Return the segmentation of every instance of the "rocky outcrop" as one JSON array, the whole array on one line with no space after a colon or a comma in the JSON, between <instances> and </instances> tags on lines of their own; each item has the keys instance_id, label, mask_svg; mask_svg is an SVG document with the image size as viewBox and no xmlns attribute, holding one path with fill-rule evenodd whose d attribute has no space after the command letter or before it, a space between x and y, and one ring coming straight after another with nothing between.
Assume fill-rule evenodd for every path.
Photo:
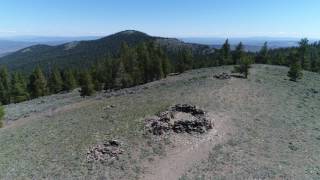
<instances>
[{"instance_id":1,"label":"rocky outcrop","mask_svg":"<svg viewBox=\"0 0 320 180\"><path fill-rule=\"evenodd\" d=\"M202 110L193 105L187 104L177 104L166 111L160 112L157 116L145 120L146 124L145 126L148 132L158 136L171 132L178 133L198 133L202 134L213 128L212 122L206 117L206 113ZM189 116L184 115L181 119L178 115L178 113L188 114Z\"/></svg>"}]
</instances>

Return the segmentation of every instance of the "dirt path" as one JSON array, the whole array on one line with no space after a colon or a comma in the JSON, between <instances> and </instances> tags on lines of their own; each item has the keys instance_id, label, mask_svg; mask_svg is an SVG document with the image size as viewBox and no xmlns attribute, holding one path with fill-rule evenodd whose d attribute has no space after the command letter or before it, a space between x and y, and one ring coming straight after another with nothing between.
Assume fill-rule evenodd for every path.
<instances>
[{"instance_id":1,"label":"dirt path","mask_svg":"<svg viewBox=\"0 0 320 180\"><path fill-rule=\"evenodd\" d=\"M210 112L212 113L208 113L209 117L213 119L214 125L214 129L200 139L195 139L188 142L180 143L182 144L177 143L175 149L170 149L166 156L155 161L151 164L147 164L148 172L140 179L151 180L173 180L178 179L187 171L194 165L202 160L207 159L214 146L218 144L226 142L230 138L236 133L236 127L234 127L232 121L227 112L216 113ZM231 103L234 101L238 101L240 97L247 96L245 89L241 88L235 91L235 85L242 83L236 79L231 79L223 88L219 89L217 95L219 99L225 103ZM230 94L225 92L232 92Z\"/></svg>"},{"instance_id":2,"label":"dirt path","mask_svg":"<svg viewBox=\"0 0 320 180\"><path fill-rule=\"evenodd\" d=\"M191 142L182 142L181 144L176 146L180 146L167 153L167 155L163 158L156 160L154 164L149 164L148 166L149 172L141 179L150 180L172 180L179 179L188 169L192 167L195 163L207 158L210 152L215 145L225 141L229 138L233 128L229 126L229 120L226 118L221 118L221 114L220 116L214 116L210 114L210 118L214 118L215 128L207 134L200 140L196 140Z\"/></svg>"}]
</instances>

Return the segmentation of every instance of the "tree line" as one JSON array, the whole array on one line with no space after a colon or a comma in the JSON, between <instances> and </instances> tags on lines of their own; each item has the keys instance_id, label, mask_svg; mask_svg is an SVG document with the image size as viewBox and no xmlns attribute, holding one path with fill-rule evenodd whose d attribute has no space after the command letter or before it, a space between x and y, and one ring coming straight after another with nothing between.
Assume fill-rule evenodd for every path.
<instances>
[{"instance_id":1,"label":"tree line","mask_svg":"<svg viewBox=\"0 0 320 180\"><path fill-rule=\"evenodd\" d=\"M61 70L54 67L47 74L39 67L35 68L33 72L28 76L26 76L18 72L9 73L6 67L1 67L0 72L0 101L2 104L17 103L47 95L71 91L77 87L81 87L81 96L90 96L96 91L126 88L160 79L166 77L171 71L171 64L166 54L160 46L156 46L154 42L144 42L135 47L129 47L125 42L121 46L119 56L115 57L107 56L104 60L98 61L89 68L85 69L67 69ZM181 65L181 71L187 69L186 64Z\"/></svg>"},{"instance_id":2,"label":"tree line","mask_svg":"<svg viewBox=\"0 0 320 180\"><path fill-rule=\"evenodd\" d=\"M240 42L236 47L233 51L227 39L221 48L205 54L198 53L194 53L191 48L182 47L173 53L151 41L141 43L134 47L130 47L124 42L121 46L119 53L115 56L108 55L103 59L95 62L91 67L84 69L59 69L54 67L45 73L40 67L35 68L33 72L27 76L18 72L9 73L5 67L1 67L0 72L0 101L2 104L17 103L47 95L71 91L77 87L81 87L81 96L90 96L96 91L126 88L146 83L166 77L169 73L174 72L181 73L188 70L197 68L227 65L236 65L235 70L242 73L247 77L249 68L251 63L255 63L281 65L290 66L290 71L287 73L291 80L295 81L302 77L302 69L308 70L316 72L320 72L320 42L310 44L307 39L302 39L299 43L299 47L275 49L269 49L266 42L258 53L253 53L246 51L244 45Z\"/></svg>"}]
</instances>

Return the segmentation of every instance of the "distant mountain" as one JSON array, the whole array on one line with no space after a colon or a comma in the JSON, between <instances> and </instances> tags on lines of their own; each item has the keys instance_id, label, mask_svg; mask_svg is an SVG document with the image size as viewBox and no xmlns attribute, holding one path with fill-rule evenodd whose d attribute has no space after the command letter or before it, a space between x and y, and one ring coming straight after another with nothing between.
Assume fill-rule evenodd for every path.
<instances>
[{"instance_id":1,"label":"distant mountain","mask_svg":"<svg viewBox=\"0 0 320 180\"><path fill-rule=\"evenodd\" d=\"M243 43L247 51L255 52L259 50L263 46L264 42L268 42L268 44L269 48L273 49L278 48L293 47L298 45L299 38L287 38L267 37L252 37L248 38L229 38L229 44L230 42L232 48L236 48L235 47L239 42ZM182 38L180 39L186 42L193 43L195 43L206 44L216 48L219 48L225 42L226 38ZM310 41L314 41L316 40L312 40Z\"/></svg>"},{"instance_id":2,"label":"distant mountain","mask_svg":"<svg viewBox=\"0 0 320 180\"><path fill-rule=\"evenodd\" d=\"M206 45L200 45L189 43L185 43L177 39L157 37L150 36L142 32L131 30L127 30L102 38L96 40L82 41L75 41L55 46L45 45L36 45L25 48L0 58L0 65L5 65L12 71L20 70L19 71L29 72L39 65L47 70L49 67L56 66L61 68L70 67L88 67L95 61L103 59L109 54L117 54L120 48L122 42L126 42L130 46L134 46L142 42L150 41L154 41L168 48L173 51L182 46L189 47L198 52L203 51L210 48Z\"/></svg>"},{"instance_id":3,"label":"distant mountain","mask_svg":"<svg viewBox=\"0 0 320 180\"><path fill-rule=\"evenodd\" d=\"M29 46L35 45L37 43L31 42L26 42L14 41L4 40L0 40L0 56L4 54L5 54L16 51L20 49L22 49Z\"/></svg>"},{"instance_id":4,"label":"distant mountain","mask_svg":"<svg viewBox=\"0 0 320 180\"><path fill-rule=\"evenodd\" d=\"M6 39L6 40L22 42L34 42L39 43L56 42L62 42L67 43L65 42L79 41L84 40L82 41L89 40L95 40L101 38L101 36L76 36L72 37L64 36L15 36L7 38Z\"/></svg>"},{"instance_id":5,"label":"distant mountain","mask_svg":"<svg viewBox=\"0 0 320 180\"><path fill-rule=\"evenodd\" d=\"M18 37L14 37L0 38L0 57L4 56L6 54L17 51L24 48L35 45L39 44L50 45L57 45L69 42L83 40L92 40L100 38L98 37L93 36L83 37L57 37L27 36L16 36Z\"/></svg>"}]
</instances>

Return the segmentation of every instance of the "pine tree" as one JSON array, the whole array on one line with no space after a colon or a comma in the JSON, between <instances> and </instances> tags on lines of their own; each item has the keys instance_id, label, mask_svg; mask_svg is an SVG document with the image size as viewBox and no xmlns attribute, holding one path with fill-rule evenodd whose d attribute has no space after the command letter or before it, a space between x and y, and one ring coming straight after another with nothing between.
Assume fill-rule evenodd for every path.
<instances>
[{"instance_id":1,"label":"pine tree","mask_svg":"<svg viewBox=\"0 0 320 180\"><path fill-rule=\"evenodd\" d=\"M313 49L311 53L310 54L311 63L310 64L310 70L314 72L318 72L319 70L318 63L320 60L319 54L318 53L316 49Z\"/></svg>"},{"instance_id":2,"label":"pine tree","mask_svg":"<svg viewBox=\"0 0 320 180\"><path fill-rule=\"evenodd\" d=\"M150 81L151 81L150 70L151 63L150 56L147 46L145 42L139 44L137 48L137 57L139 64L139 69L141 70L142 74L141 74L143 83L146 83Z\"/></svg>"},{"instance_id":3,"label":"pine tree","mask_svg":"<svg viewBox=\"0 0 320 180\"><path fill-rule=\"evenodd\" d=\"M220 56L219 61L220 59L219 65L233 64L232 63L231 50L229 42L229 40L227 39L220 50Z\"/></svg>"},{"instance_id":4,"label":"pine tree","mask_svg":"<svg viewBox=\"0 0 320 180\"><path fill-rule=\"evenodd\" d=\"M81 74L81 86L80 95L83 97L87 96L91 96L94 92L94 83L93 85L91 74L87 71L86 71Z\"/></svg>"},{"instance_id":5,"label":"pine tree","mask_svg":"<svg viewBox=\"0 0 320 180\"><path fill-rule=\"evenodd\" d=\"M36 98L41 96L45 96L47 93L47 82L45 77L40 67L37 67L34 71L30 76L29 84L29 88L30 94L32 98Z\"/></svg>"},{"instance_id":6,"label":"pine tree","mask_svg":"<svg viewBox=\"0 0 320 180\"><path fill-rule=\"evenodd\" d=\"M3 104L9 104L10 102L10 85L8 71L6 67L2 67L0 70L0 101Z\"/></svg>"},{"instance_id":7,"label":"pine tree","mask_svg":"<svg viewBox=\"0 0 320 180\"><path fill-rule=\"evenodd\" d=\"M116 69L113 69L112 65L113 61L112 59L107 58L104 63L104 88L105 90L112 89L114 84L113 73Z\"/></svg>"},{"instance_id":8,"label":"pine tree","mask_svg":"<svg viewBox=\"0 0 320 180\"><path fill-rule=\"evenodd\" d=\"M305 39L301 39L301 41L299 43L298 54L299 52L298 56L300 59L300 61L302 69L309 70L310 68L310 62L308 57L308 53L309 47L308 42L309 42L307 38L303 38Z\"/></svg>"},{"instance_id":9,"label":"pine tree","mask_svg":"<svg viewBox=\"0 0 320 180\"><path fill-rule=\"evenodd\" d=\"M256 62L259 63L265 64L270 63L269 60L270 60L269 55L268 44L269 43L265 42L258 54L256 58Z\"/></svg>"},{"instance_id":10,"label":"pine tree","mask_svg":"<svg viewBox=\"0 0 320 180\"><path fill-rule=\"evenodd\" d=\"M152 59L152 63L151 61L152 65L151 64L152 68L153 69L151 69L153 73L153 80L157 80L162 78L164 75L162 67L162 63L160 57L156 55L156 57L155 55Z\"/></svg>"},{"instance_id":11,"label":"pine tree","mask_svg":"<svg viewBox=\"0 0 320 180\"><path fill-rule=\"evenodd\" d=\"M233 64L239 64L240 59L242 59L245 55L244 47L241 41L237 46L234 52L233 57Z\"/></svg>"},{"instance_id":12,"label":"pine tree","mask_svg":"<svg viewBox=\"0 0 320 180\"><path fill-rule=\"evenodd\" d=\"M117 73L115 80L114 88L119 89L129 87L132 85L132 80L130 76L126 71L122 61L120 61L120 62Z\"/></svg>"},{"instance_id":13,"label":"pine tree","mask_svg":"<svg viewBox=\"0 0 320 180\"><path fill-rule=\"evenodd\" d=\"M164 77L168 77L167 76L170 72L170 68L171 66L168 58L166 56L162 58L162 65L161 63Z\"/></svg>"},{"instance_id":14,"label":"pine tree","mask_svg":"<svg viewBox=\"0 0 320 180\"><path fill-rule=\"evenodd\" d=\"M4 127L3 126L3 120L5 113L3 106L0 104L0 128Z\"/></svg>"},{"instance_id":15,"label":"pine tree","mask_svg":"<svg viewBox=\"0 0 320 180\"><path fill-rule=\"evenodd\" d=\"M25 101L29 99L29 94L28 94L26 85L25 80L21 74L19 73L13 73L11 79L11 100L13 103L17 103Z\"/></svg>"},{"instance_id":16,"label":"pine tree","mask_svg":"<svg viewBox=\"0 0 320 180\"><path fill-rule=\"evenodd\" d=\"M291 81L295 81L295 83L298 79L302 78L303 74L302 73L301 63L298 58L299 58L298 54L294 52L289 55L289 60L290 58L291 62L290 68L288 72L288 77L289 77Z\"/></svg>"},{"instance_id":17,"label":"pine tree","mask_svg":"<svg viewBox=\"0 0 320 180\"><path fill-rule=\"evenodd\" d=\"M68 70L64 70L63 75L63 90L66 91L71 91L76 88L77 84L77 82L72 71L69 68Z\"/></svg>"},{"instance_id":18,"label":"pine tree","mask_svg":"<svg viewBox=\"0 0 320 180\"><path fill-rule=\"evenodd\" d=\"M98 62L94 64L91 69L91 74L93 81L95 91L101 91L103 89L103 85L105 81L105 77L104 68L103 70L104 66L103 63L99 62Z\"/></svg>"},{"instance_id":19,"label":"pine tree","mask_svg":"<svg viewBox=\"0 0 320 180\"><path fill-rule=\"evenodd\" d=\"M182 48L184 49L180 49L178 53L178 59L176 67L177 72L179 72L181 73L185 71L189 70L193 68L193 57L191 49L187 48Z\"/></svg>"},{"instance_id":20,"label":"pine tree","mask_svg":"<svg viewBox=\"0 0 320 180\"><path fill-rule=\"evenodd\" d=\"M3 84L0 80L0 99L1 97L0 101L1 99L0 104L6 104L4 102L6 101L4 99L7 97L6 92L3 86Z\"/></svg>"},{"instance_id":21,"label":"pine tree","mask_svg":"<svg viewBox=\"0 0 320 180\"><path fill-rule=\"evenodd\" d=\"M234 73L238 73L243 74L245 78L248 78L249 72L250 67L251 69L252 60L248 57L242 57L244 58L240 59L239 64L240 65L234 66L234 70L233 71Z\"/></svg>"},{"instance_id":22,"label":"pine tree","mask_svg":"<svg viewBox=\"0 0 320 180\"><path fill-rule=\"evenodd\" d=\"M55 93L53 94L61 92L63 89L63 81L61 76L61 72L56 68L54 68L50 75L48 85L50 92L51 93Z\"/></svg>"},{"instance_id":23,"label":"pine tree","mask_svg":"<svg viewBox=\"0 0 320 180\"><path fill-rule=\"evenodd\" d=\"M161 46L158 46L158 55L160 59L161 63L162 73L163 71L163 77L166 77L170 72L170 65L171 67L168 56L167 55L164 51ZM192 62L193 57L192 59L192 53L191 56L191 64ZM192 64L191 67L193 66Z\"/></svg>"}]
</instances>

